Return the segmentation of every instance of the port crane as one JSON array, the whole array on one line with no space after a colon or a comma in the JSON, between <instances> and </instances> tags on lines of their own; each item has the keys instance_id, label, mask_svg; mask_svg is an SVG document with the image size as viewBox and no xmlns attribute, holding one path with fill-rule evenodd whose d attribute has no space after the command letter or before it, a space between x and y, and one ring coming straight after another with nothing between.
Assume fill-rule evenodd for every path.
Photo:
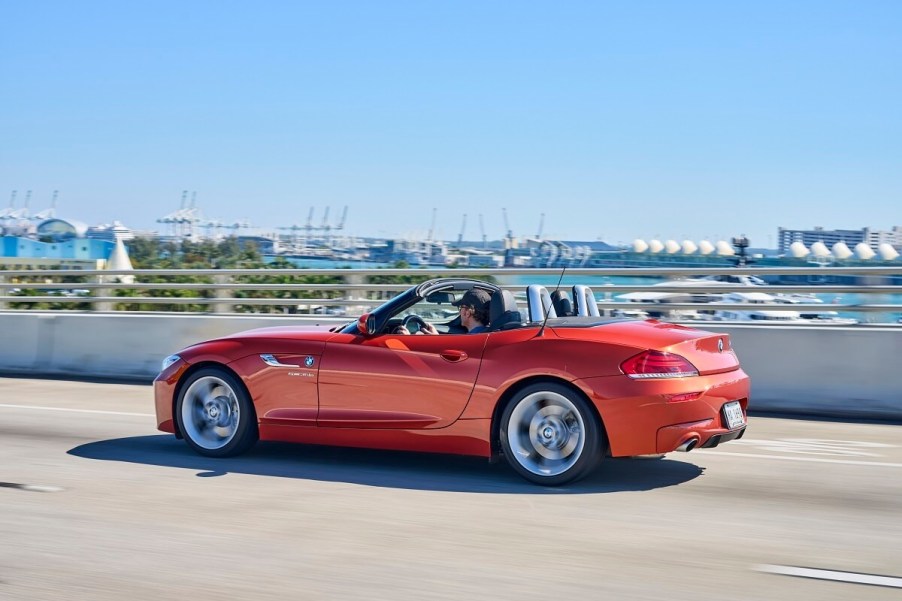
<instances>
[{"instance_id":1,"label":"port crane","mask_svg":"<svg viewBox=\"0 0 902 601\"><path fill-rule=\"evenodd\" d=\"M436 222L437 213L437 209L433 207L432 211L432 215L431 222L427 237L427 242L432 242L434 238L434 233Z\"/></svg>"},{"instance_id":2,"label":"port crane","mask_svg":"<svg viewBox=\"0 0 902 601\"><path fill-rule=\"evenodd\" d=\"M15 202L17 194L17 190L13 190L11 193L9 207L0 211L0 219L12 219L15 211Z\"/></svg>"},{"instance_id":3,"label":"port crane","mask_svg":"<svg viewBox=\"0 0 902 601\"><path fill-rule=\"evenodd\" d=\"M246 229L251 227L251 225L248 221L244 220L239 220L227 226L228 228L232 230L232 236L237 236L240 229Z\"/></svg>"},{"instance_id":4,"label":"port crane","mask_svg":"<svg viewBox=\"0 0 902 601\"><path fill-rule=\"evenodd\" d=\"M483 249L487 249L487 238L485 232L483 216L480 212L479 217L479 222L481 233L482 243Z\"/></svg>"},{"instance_id":5,"label":"port crane","mask_svg":"<svg viewBox=\"0 0 902 601\"><path fill-rule=\"evenodd\" d=\"M202 228L206 229L206 237L209 239L213 239L218 236L218 231L215 237L212 230L217 230L221 229L226 226L221 221L217 220L205 220L199 224Z\"/></svg>"},{"instance_id":6,"label":"port crane","mask_svg":"<svg viewBox=\"0 0 902 601\"><path fill-rule=\"evenodd\" d=\"M346 204L343 209L342 215L339 223L335 226L334 230L342 230L344 229L348 211L348 207Z\"/></svg>"},{"instance_id":7,"label":"port crane","mask_svg":"<svg viewBox=\"0 0 902 601\"><path fill-rule=\"evenodd\" d=\"M196 192L193 193L190 208L187 204L188 190L182 191L180 209L156 220L157 222L169 225L173 235L193 237L194 229L195 225L201 222L199 211L196 207Z\"/></svg>"},{"instance_id":8,"label":"port crane","mask_svg":"<svg viewBox=\"0 0 902 601\"><path fill-rule=\"evenodd\" d=\"M0 212L0 218L7 219L18 219L22 220L29 219L29 205L32 192L31 190L27 190L24 205L21 209L15 209L15 200L18 192L15 190L11 193L10 207Z\"/></svg>"},{"instance_id":9,"label":"port crane","mask_svg":"<svg viewBox=\"0 0 902 601\"><path fill-rule=\"evenodd\" d=\"M312 224L314 213L314 207L311 207L308 214L307 220L305 225L306 237L308 241L314 228Z\"/></svg>"},{"instance_id":10,"label":"port crane","mask_svg":"<svg viewBox=\"0 0 902 601\"><path fill-rule=\"evenodd\" d=\"M322 223L319 229L324 232L328 235L329 231L331 230L331 226L328 223L329 213L331 208L327 206L324 212Z\"/></svg>"},{"instance_id":11,"label":"port crane","mask_svg":"<svg viewBox=\"0 0 902 601\"><path fill-rule=\"evenodd\" d=\"M289 226L281 226L276 229L286 231L290 231L292 236L292 242L295 251L306 247L306 237L302 247L300 232L305 230L306 226L298 224L293 224Z\"/></svg>"},{"instance_id":12,"label":"port crane","mask_svg":"<svg viewBox=\"0 0 902 601\"><path fill-rule=\"evenodd\" d=\"M324 241L331 245L330 233L334 231L340 231L345 229L348 211L348 207L346 204L343 209L341 217L338 223L334 225L329 223L330 207L326 207L320 225L314 225L315 206L310 208L306 221L303 225L295 223L289 226L278 227L277 229L292 232L292 238L294 246L298 249L306 249L310 241L315 238L314 234L322 232ZM302 239L299 232L304 232L304 236Z\"/></svg>"},{"instance_id":13,"label":"port crane","mask_svg":"<svg viewBox=\"0 0 902 601\"><path fill-rule=\"evenodd\" d=\"M507 213L506 208L502 208L503 219L504 221L506 234L505 239L505 248L513 248L513 235L510 226Z\"/></svg>"},{"instance_id":14,"label":"port crane","mask_svg":"<svg viewBox=\"0 0 902 601\"><path fill-rule=\"evenodd\" d=\"M59 191L54 189L51 202L51 207L34 214L29 218L35 221L42 221L56 217L56 209Z\"/></svg>"}]
</instances>

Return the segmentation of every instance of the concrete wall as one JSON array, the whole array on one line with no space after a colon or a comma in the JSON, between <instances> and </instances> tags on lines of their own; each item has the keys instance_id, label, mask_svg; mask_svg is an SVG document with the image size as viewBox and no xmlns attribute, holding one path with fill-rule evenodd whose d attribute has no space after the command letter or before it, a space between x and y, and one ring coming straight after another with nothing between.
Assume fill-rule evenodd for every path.
<instances>
[{"instance_id":1,"label":"concrete wall","mask_svg":"<svg viewBox=\"0 0 902 601\"><path fill-rule=\"evenodd\" d=\"M163 358L191 344L244 330L261 327L322 323L344 323L350 319L307 319L295 317L228 317L197 315L171 316L148 314L80 314L60 312L30 313L0 312L0 372L42 375L69 375L93 377L152 379L158 372Z\"/></svg>"},{"instance_id":2,"label":"concrete wall","mask_svg":"<svg viewBox=\"0 0 902 601\"><path fill-rule=\"evenodd\" d=\"M902 327L754 326L713 324L703 329L729 333L743 368L752 378L752 406L759 411L793 412L834 416L901 420L902 413Z\"/></svg>"},{"instance_id":3,"label":"concrete wall","mask_svg":"<svg viewBox=\"0 0 902 601\"><path fill-rule=\"evenodd\" d=\"M902 420L902 327L817 327L769 326L714 323L705 325L704 329L730 334L745 371L752 377L752 407L760 411L794 412L835 416ZM344 323L348 319L288 317L166 316L161 315L36 313L0 312L0 372L24 375L52 375L143 379L149 381L157 372L162 358L192 343L255 327L320 323Z\"/></svg>"}]
</instances>

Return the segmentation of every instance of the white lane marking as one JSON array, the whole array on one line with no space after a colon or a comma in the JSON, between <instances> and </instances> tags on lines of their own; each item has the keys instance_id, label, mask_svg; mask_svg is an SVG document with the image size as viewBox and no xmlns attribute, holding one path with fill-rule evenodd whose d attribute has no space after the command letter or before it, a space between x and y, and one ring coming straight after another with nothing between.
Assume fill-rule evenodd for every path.
<instances>
[{"instance_id":1,"label":"white lane marking","mask_svg":"<svg viewBox=\"0 0 902 601\"><path fill-rule=\"evenodd\" d=\"M55 411L81 413L114 415L144 417L155 417L154 414L137 413L129 412L122 412L98 410L78 409L53 407L24 405L0 404L0 408L15 409Z\"/></svg>"},{"instance_id":2,"label":"white lane marking","mask_svg":"<svg viewBox=\"0 0 902 601\"><path fill-rule=\"evenodd\" d=\"M19 488L26 491L37 492L59 492L64 490L63 488L54 486L40 485L23 485Z\"/></svg>"},{"instance_id":3,"label":"white lane marking","mask_svg":"<svg viewBox=\"0 0 902 601\"><path fill-rule=\"evenodd\" d=\"M775 574L793 576L814 579L897 588L902 588L902 578L860 573L829 570L777 565L760 565L754 567L758 571Z\"/></svg>"},{"instance_id":4,"label":"white lane marking","mask_svg":"<svg viewBox=\"0 0 902 601\"><path fill-rule=\"evenodd\" d=\"M712 451L701 449L692 452L704 455L711 455L729 457L744 457L807 462L828 463L833 464L854 465L902 468L902 463L847 460L814 458L810 457L801 457L773 455L742 453Z\"/></svg>"},{"instance_id":5,"label":"white lane marking","mask_svg":"<svg viewBox=\"0 0 902 601\"><path fill-rule=\"evenodd\" d=\"M872 451L876 449L891 448L895 445L858 441L798 438L772 440L760 439L738 440L732 443L742 446L753 446L766 451L814 455L860 456L865 457L878 457L883 455Z\"/></svg>"}]
</instances>

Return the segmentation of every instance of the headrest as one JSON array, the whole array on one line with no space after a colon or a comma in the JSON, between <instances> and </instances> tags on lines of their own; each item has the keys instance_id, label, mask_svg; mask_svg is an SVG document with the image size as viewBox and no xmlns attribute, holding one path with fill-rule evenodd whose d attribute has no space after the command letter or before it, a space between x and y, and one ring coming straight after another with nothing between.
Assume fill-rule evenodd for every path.
<instances>
[{"instance_id":1,"label":"headrest","mask_svg":"<svg viewBox=\"0 0 902 601\"><path fill-rule=\"evenodd\" d=\"M574 315L573 306L571 301L566 292L562 290L556 290L551 295L551 300L554 307L555 311L558 316L569 316Z\"/></svg>"},{"instance_id":2,"label":"headrest","mask_svg":"<svg viewBox=\"0 0 902 601\"><path fill-rule=\"evenodd\" d=\"M494 330L499 329L507 324L514 323L520 323L521 318L516 301L512 293L508 290L500 290L493 293L490 301L489 320L489 327Z\"/></svg>"},{"instance_id":3,"label":"headrest","mask_svg":"<svg viewBox=\"0 0 902 601\"><path fill-rule=\"evenodd\" d=\"M517 303L512 293L508 290L500 290L493 293L491 297L490 304L489 315L490 323L494 321L504 313L512 310L517 312Z\"/></svg>"}]
</instances>

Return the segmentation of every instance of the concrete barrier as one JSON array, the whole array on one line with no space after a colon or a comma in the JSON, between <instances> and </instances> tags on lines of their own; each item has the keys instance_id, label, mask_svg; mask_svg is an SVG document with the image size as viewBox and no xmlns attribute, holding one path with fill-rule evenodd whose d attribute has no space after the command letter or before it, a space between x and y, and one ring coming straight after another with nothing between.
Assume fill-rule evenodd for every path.
<instances>
[{"instance_id":1,"label":"concrete barrier","mask_svg":"<svg viewBox=\"0 0 902 601\"><path fill-rule=\"evenodd\" d=\"M902 420L902 370L898 362L902 354L902 327L764 326L717 323L703 326L706 330L729 333L744 370L752 377L752 407L759 411L787 412L842 417Z\"/></svg>"},{"instance_id":2,"label":"concrete barrier","mask_svg":"<svg viewBox=\"0 0 902 601\"><path fill-rule=\"evenodd\" d=\"M252 328L323 323L347 323L348 319L284 317L134 314L79 314L62 312L26 313L0 312L0 371L15 374L137 379L151 380L157 373L163 358L187 346L203 341Z\"/></svg>"},{"instance_id":3,"label":"concrete barrier","mask_svg":"<svg viewBox=\"0 0 902 601\"><path fill-rule=\"evenodd\" d=\"M752 377L752 408L759 411L787 412L842 417L902 420L902 371L896 362L902 355L902 327L843 327L742 325L717 322L699 325L702 329L730 334L745 371ZM227 334L258 327L348 322L347 318L188 315L40 313L0 312L0 372L17 375L122 378L150 381L157 372L162 358L188 345Z\"/></svg>"}]
</instances>

